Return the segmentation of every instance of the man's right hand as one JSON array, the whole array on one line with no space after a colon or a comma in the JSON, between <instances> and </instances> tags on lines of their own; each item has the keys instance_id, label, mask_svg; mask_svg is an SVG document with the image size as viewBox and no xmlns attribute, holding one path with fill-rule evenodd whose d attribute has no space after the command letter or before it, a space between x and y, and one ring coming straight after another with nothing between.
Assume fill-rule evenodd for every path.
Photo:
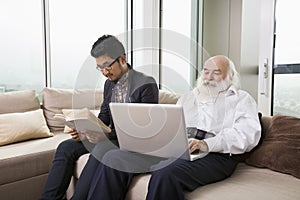
<instances>
[{"instance_id":1,"label":"man's right hand","mask_svg":"<svg viewBox=\"0 0 300 200\"><path fill-rule=\"evenodd\" d=\"M83 134L78 133L77 131L73 129L73 130L69 132L69 133L73 139L77 141L81 141L86 140L86 136Z\"/></svg>"},{"instance_id":2,"label":"man's right hand","mask_svg":"<svg viewBox=\"0 0 300 200\"><path fill-rule=\"evenodd\" d=\"M81 134L85 136L85 140L86 139L90 142L96 144L100 142L100 141L108 138L109 133L102 132L86 131L80 131L80 135Z\"/></svg>"}]
</instances>

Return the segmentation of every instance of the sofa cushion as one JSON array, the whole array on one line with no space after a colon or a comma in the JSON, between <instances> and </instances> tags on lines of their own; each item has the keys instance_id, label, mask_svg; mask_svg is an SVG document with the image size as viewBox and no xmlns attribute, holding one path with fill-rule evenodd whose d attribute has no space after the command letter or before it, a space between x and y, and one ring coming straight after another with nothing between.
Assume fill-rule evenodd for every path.
<instances>
[{"instance_id":1,"label":"sofa cushion","mask_svg":"<svg viewBox=\"0 0 300 200\"><path fill-rule=\"evenodd\" d=\"M185 200L201 200L205 199L214 200L229 200L236 199L251 200L256 199L289 200L300 199L300 194L299 190L300 179L284 174L275 172L271 170L252 167L240 162L232 176L222 181L215 183L206 185L198 188L192 192L185 191ZM147 187L151 175L147 174L145 175L139 175L134 177L126 197L126 200L142 200L146 199Z\"/></svg>"},{"instance_id":2,"label":"sofa cushion","mask_svg":"<svg viewBox=\"0 0 300 200\"><path fill-rule=\"evenodd\" d=\"M178 94L172 93L167 91L159 90L159 104L176 104L180 96Z\"/></svg>"},{"instance_id":3,"label":"sofa cushion","mask_svg":"<svg viewBox=\"0 0 300 200\"><path fill-rule=\"evenodd\" d=\"M35 110L40 108L40 104L37 96L35 91L33 90L25 90L23 91L18 91L3 93L0 94L0 103L1 101L0 108L0 114L12 113L19 112L23 112Z\"/></svg>"},{"instance_id":4,"label":"sofa cushion","mask_svg":"<svg viewBox=\"0 0 300 200\"><path fill-rule=\"evenodd\" d=\"M198 188L192 192L185 191L185 200L198 200L206 199L217 200L222 199L226 200L237 199L243 199L247 200L258 199L271 199L280 200L284 199L288 200L299 199L300 195L299 188L300 180L292 176L267 169L257 168L240 162L232 176L225 180ZM126 200L142 200L146 199L148 184L151 174L142 174L134 177L127 194ZM81 156L77 162L74 175L76 180L78 179L89 157L89 153ZM69 197L71 197L73 193L73 188L69 188ZM277 184L282 183L284 184Z\"/></svg>"},{"instance_id":5,"label":"sofa cushion","mask_svg":"<svg viewBox=\"0 0 300 200\"><path fill-rule=\"evenodd\" d=\"M0 146L12 143L26 140L30 139L47 137L54 136L50 132L45 121L42 109L37 110L19 113L0 114Z\"/></svg>"},{"instance_id":6,"label":"sofa cushion","mask_svg":"<svg viewBox=\"0 0 300 200\"><path fill-rule=\"evenodd\" d=\"M276 115L272 119L268 130L262 142L246 161L246 163L257 167L266 167L273 170L284 173L287 173L299 178L300 178L300 172L299 168L300 164L300 119L292 116Z\"/></svg>"},{"instance_id":7,"label":"sofa cushion","mask_svg":"<svg viewBox=\"0 0 300 200\"><path fill-rule=\"evenodd\" d=\"M95 109L100 110L100 106L102 103L102 90L93 90L91 89L81 90L61 89L49 88L44 88L42 93L43 97L43 102L44 114L46 118L47 124L51 131L61 131L65 128L63 120L55 119L54 116L56 114L62 114L62 109L72 109L87 108L95 110Z\"/></svg>"},{"instance_id":8,"label":"sofa cushion","mask_svg":"<svg viewBox=\"0 0 300 200\"><path fill-rule=\"evenodd\" d=\"M12 182L19 181L48 173L56 149L59 143L67 139L71 138L69 134L67 134L60 132L55 132L53 137L50 137L42 139L35 139L3 146L0 146L0 166L1 172L0 185L14 183Z\"/></svg>"}]
</instances>

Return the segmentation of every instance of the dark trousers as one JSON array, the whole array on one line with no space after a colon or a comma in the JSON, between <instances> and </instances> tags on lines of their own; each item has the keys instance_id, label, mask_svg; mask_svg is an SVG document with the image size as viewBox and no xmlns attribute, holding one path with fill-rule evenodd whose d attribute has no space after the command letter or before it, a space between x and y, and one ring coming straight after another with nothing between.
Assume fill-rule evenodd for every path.
<instances>
[{"instance_id":1,"label":"dark trousers","mask_svg":"<svg viewBox=\"0 0 300 200\"><path fill-rule=\"evenodd\" d=\"M48 178L45 185L43 193L40 199L43 200L61 200L64 196L67 189L70 183L71 178L73 175L76 162L80 156L84 154L89 152L89 149L93 148L94 145L88 142L82 143L83 142L78 142L72 139L61 142L56 151L52 164L52 166L49 172Z\"/></svg>"},{"instance_id":2,"label":"dark trousers","mask_svg":"<svg viewBox=\"0 0 300 200\"><path fill-rule=\"evenodd\" d=\"M88 192L92 181L95 174L95 172L102 161L103 155L105 155L107 151L109 151L113 149L118 149L118 144L117 140L105 140L100 142L96 145L91 153L87 162L83 169L83 170L77 182L74 193L72 199L73 200L83 200L87 199Z\"/></svg>"},{"instance_id":3,"label":"dark trousers","mask_svg":"<svg viewBox=\"0 0 300 200\"><path fill-rule=\"evenodd\" d=\"M95 200L99 199L112 200L121 200L125 198L133 177L148 168L148 169L151 174L151 178L148 187L148 191L146 199L151 200L161 200L170 199L174 200L178 199L183 200L184 198L183 190L192 191L198 187L204 185L222 180L230 176L234 171L238 162L227 154L215 153L210 153L205 157L192 162L190 161L179 159L170 159L166 160L162 159L153 159L147 156L126 152L119 150L114 150L107 153L103 158L104 162L99 164L95 172L93 180L91 184L88 199Z\"/></svg>"}]
</instances>

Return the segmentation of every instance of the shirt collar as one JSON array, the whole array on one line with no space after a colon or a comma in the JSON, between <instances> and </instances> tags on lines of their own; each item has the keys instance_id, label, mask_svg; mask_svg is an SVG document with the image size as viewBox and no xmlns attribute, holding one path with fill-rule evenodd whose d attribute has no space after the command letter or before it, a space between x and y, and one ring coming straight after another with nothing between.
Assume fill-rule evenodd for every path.
<instances>
[{"instance_id":1,"label":"shirt collar","mask_svg":"<svg viewBox=\"0 0 300 200\"><path fill-rule=\"evenodd\" d=\"M129 69L118 81L116 84L119 85L125 84L128 79Z\"/></svg>"},{"instance_id":2,"label":"shirt collar","mask_svg":"<svg viewBox=\"0 0 300 200\"><path fill-rule=\"evenodd\" d=\"M237 95L237 88L235 86L231 85L226 92L225 96Z\"/></svg>"}]
</instances>

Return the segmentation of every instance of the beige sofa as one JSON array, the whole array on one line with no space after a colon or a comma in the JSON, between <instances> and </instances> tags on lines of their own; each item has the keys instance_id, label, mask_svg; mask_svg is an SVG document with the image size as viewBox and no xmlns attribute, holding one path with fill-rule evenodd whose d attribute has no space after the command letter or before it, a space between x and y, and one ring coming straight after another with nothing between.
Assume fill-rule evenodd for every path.
<instances>
[{"instance_id":1,"label":"beige sofa","mask_svg":"<svg viewBox=\"0 0 300 200\"><path fill-rule=\"evenodd\" d=\"M256 199L257 200L264 200L268 199L277 200L293 200L300 199L300 168L299 161L300 157L299 146L300 138L299 136L297 144L299 145L294 148L298 149L298 153L295 153L292 157L295 161L296 165L289 159L285 162L291 162L290 169L283 173L278 172L265 167L263 168L254 167L253 165L258 165L255 160L249 159L255 151L260 151L257 153L263 153L264 149L259 148L263 145L263 141L261 141L259 146L252 152L240 158L241 161L233 175L227 179L223 181L201 187L192 192L185 192L185 199L192 200L233 200L237 199L250 200ZM148 182L150 178L150 174L146 174L135 177L126 198L128 200L144 200L146 196ZM72 182L67 192L67 198L71 197L77 180L90 154L85 155L81 156L77 163L77 165ZM267 116L261 118L264 138L269 129L272 118ZM298 178L287 173L295 168ZM300 119L298 119L298 128L300 128ZM298 130L298 135L300 134L300 130Z\"/></svg>"},{"instance_id":2,"label":"beige sofa","mask_svg":"<svg viewBox=\"0 0 300 200\"><path fill-rule=\"evenodd\" d=\"M35 92L30 90L26 91L12 92L0 94L0 173L0 200L12 200L21 199L36 200L41 195L57 145L62 141L70 137L69 135L65 134L61 131L50 133L43 115L38 115L41 107L40 102ZM39 127L45 127L42 129Z\"/></svg>"},{"instance_id":3,"label":"beige sofa","mask_svg":"<svg viewBox=\"0 0 300 200\"><path fill-rule=\"evenodd\" d=\"M64 127L64 123L54 118L54 114L61 113L61 109L75 109L85 107L95 110L99 109L100 104L102 100L102 92L85 90L79 91L65 90L45 88L43 92L42 108L34 91L25 91L2 94L0 94L0 174L0 200L7 200L22 199L34 200L38 198L42 192L57 145L62 141L71 137L67 134L63 133ZM279 145L281 149L277 151L273 151L278 158L277 162L264 162L274 155L265 156L265 152L271 152L263 148L265 143L268 148L270 147L268 136L264 137L259 147L249 154L247 159L240 163L237 169L231 177L223 181L202 187L192 192L186 192L185 199L300 199L299 158L299 119L293 119L292 123L297 124L291 128L297 135L287 135L297 143L287 145L297 150L291 154L291 158L286 156L282 158L277 156L281 152L285 152L286 145ZM147 191L147 186L150 175L142 175L136 177L127 195L127 199L144 199ZM74 186L89 155L87 154L79 158L72 182L65 197L70 198L74 189ZM176 103L178 96L167 92L160 91L159 103ZM262 122L264 135L268 135L275 122L274 117L263 117ZM17 135L12 139L6 130L13 132L10 134L23 133L22 137ZM281 168L275 163L285 163L286 161L291 165ZM43 111L43 116L38 115L35 111L40 109L41 107ZM9 129L5 129L5 124L8 124ZM43 130L37 129L43 125ZM33 111L35 118L32 118ZM263 157L263 161L258 159Z\"/></svg>"}]
</instances>

